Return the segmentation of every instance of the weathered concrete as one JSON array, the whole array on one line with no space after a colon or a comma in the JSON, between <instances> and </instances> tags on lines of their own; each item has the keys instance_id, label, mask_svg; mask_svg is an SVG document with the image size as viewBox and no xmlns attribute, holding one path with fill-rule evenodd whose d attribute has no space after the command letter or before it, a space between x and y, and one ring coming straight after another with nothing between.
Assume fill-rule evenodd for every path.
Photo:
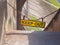
<instances>
[{"instance_id":1,"label":"weathered concrete","mask_svg":"<svg viewBox=\"0 0 60 45\"><path fill-rule=\"evenodd\" d=\"M36 31L34 32L29 34L25 33L8 33L6 38L5 39L5 44L14 45L60 45L60 33L58 32L40 32Z\"/></svg>"}]
</instances>

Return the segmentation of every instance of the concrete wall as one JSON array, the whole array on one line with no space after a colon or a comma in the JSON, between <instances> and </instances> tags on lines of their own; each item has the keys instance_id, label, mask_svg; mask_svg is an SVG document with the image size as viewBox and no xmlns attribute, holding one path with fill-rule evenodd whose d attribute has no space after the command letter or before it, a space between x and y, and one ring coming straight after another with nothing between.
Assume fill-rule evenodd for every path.
<instances>
[{"instance_id":1,"label":"concrete wall","mask_svg":"<svg viewBox=\"0 0 60 45\"><path fill-rule=\"evenodd\" d=\"M16 29L16 0L7 0L7 14L6 18L7 16L6 23L6 29L8 32L9 28L11 30Z\"/></svg>"},{"instance_id":2,"label":"concrete wall","mask_svg":"<svg viewBox=\"0 0 60 45\"><path fill-rule=\"evenodd\" d=\"M60 32L60 9L59 9L54 17L45 30L46 31L56 32Z\"/></svg>"},{"instance_id":3,"label":"concrete wall","mask_svg":"<svg viewBox=\"0 0 60 45\"><path fill-rule=\"evenodd\" d=\"M13 24L13 21L15 21L14 19L11 18L15 18L16 16L15 15L17 14L15 14L16 11L14 11L14 9L12 8L13 7L15 6L16 9L16 5L15 5L16 3L14 3L15 0L12 1L12 0L0 0L0 39L1 39L1 42L3 41L4 35L5 34L5 31L9 31L10 28L12 30L13 28L15 29L14 27L16 23ZM9 6L9 4L12 4L12 7L11 6ZM9 20L11 19L11 22L9 23ZM6 3L8 2L9 4ZM11 25L9 25L10 23ZM6 2L6 1L8 1ZM14 20L12 21L12 20ZM13 15L14 15L14 16ZM14 16L15 16L15 17ZM5 17L5 18L4 17ZM12 24L11 23L12 23ZM14 26L13 26L14 25Z\"/></svg>"},{"instance_id":4,"label":"concrete wall","mask_svg":"<svg viewBox=\"0 0 60 45\"><path fill-rule=\"evenodd\" d=\"M5 4L3 0L0 0L0 40L1 38L2 32L3 22L5 13L4 12L5 8Z\"/></svg>"}]
</instances>

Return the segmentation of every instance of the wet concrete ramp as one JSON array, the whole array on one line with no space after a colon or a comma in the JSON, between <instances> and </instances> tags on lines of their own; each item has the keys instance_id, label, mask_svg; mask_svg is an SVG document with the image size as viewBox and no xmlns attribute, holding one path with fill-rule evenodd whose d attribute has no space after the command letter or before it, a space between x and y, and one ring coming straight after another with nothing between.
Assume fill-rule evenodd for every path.
<instances>
[{"instance_id":1,"label":"wet concrete ramp","mask_svg":"<svg viewBox=\"0 0 60 45\"><path fill-rule=\"evenodd\" d=\"M58 33L52 32L33 32L33 33L29 35L29 45L60 45L60 33L56 32Z\"/></svg>"}]
</instances>

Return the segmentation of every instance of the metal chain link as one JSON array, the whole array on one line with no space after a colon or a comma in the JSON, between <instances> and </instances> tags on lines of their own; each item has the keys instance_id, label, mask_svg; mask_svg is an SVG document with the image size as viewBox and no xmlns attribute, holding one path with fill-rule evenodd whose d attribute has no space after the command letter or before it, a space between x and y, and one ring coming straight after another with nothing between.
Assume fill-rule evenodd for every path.
<instances>
[{"instance_id":1,"label":"metal chain link","mask_svg":"<svg viewBox=\"0 0 60 45\"><path fill-rule=\"evenodd\" d=\"M57 10L56 10L49 14L45 16L38 19L37 20L46 18L47 17L53 14L59 10L58 8Z\"/></svg>"}]
</instances>

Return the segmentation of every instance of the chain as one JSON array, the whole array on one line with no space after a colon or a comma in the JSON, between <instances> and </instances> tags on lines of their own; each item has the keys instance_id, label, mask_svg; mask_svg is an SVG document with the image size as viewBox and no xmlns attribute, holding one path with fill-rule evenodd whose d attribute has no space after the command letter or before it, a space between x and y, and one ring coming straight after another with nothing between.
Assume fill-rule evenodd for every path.
<instances>
[{"instance_id":1,"label":"chain","mask_svg":"<svg viewBox=\"0 0 60 45\"><path fill-rule=\"evenodd\" d=\"M53 14L59 10L58 8L57 10L56 10L49 14L45 16L38 19L37 20L46 18L47 17Z\"/></svg>"}]
</instances>

